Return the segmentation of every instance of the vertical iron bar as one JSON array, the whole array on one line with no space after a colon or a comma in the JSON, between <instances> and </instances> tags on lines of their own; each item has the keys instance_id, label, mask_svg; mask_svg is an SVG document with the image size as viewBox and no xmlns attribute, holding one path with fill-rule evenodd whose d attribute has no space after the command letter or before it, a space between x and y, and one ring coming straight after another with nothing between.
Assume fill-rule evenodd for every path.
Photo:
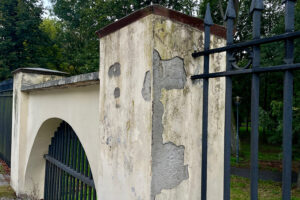
<instances>
[{"instance_id":1,"label":"vertical iron bar","mask_svg":"<svg viewBox=\"0 0 300 200\"><path fill-rule=\"evenodd\" d=\"M224 146L224 196L224 200L230 200L230 172L231 150L231 123L232 101L232 81L231 77L226 77L225 80L226 87L225 96L225 113ZM229 45L233 44L234 28L234 21L236 17L233 1L229 0L226 12L225 19L227 27L227 45ZM231 51L227 51L226 60L226 71L231 71L232 67L231 63L231 59L233 55Z\"/></svg>"},{"instance_id":2,"label":"vertical iron bar","mask_svg":"<svg viewBox=\"0 0 300 200\"><path fill-rule=\"evenodd\" d=\"M293 88L293 75L291 71L284 71L284 93L283 128L283 168L282 181L283 179L282 186L282 196L283 200L291 200L291 179L292 173L291 175L292 167L292 110ZM284 0L281 2L285 3L285 32L289 33L294 31L295 15L295 0ZM288 39L285 43L285 60L286 64L292 64L294 60L294 43L293 39Z\"/></svg>"},{"instance_id":3,"label":"vertical iron bar","mask_svg":"<svg viewBox=\"0 0 300 200\"><path fill-rule=\"evenodd\" d=\"M85 157L85 173L84 171L85 176L88 176L88 160L86 154ZM87 189L87 184L85 184L85 188L84 199L86 200L87 198L87 191L88 187Z\"/></svg>"},{"instance_id":4,"label":"vertical iron bar","mask_svg":"<svg viewBox=\"0 0 300 200\"><path fill-rule=\"evenodd\" d=\"M92 188L93 187L89 186L89 200L91 200ZM93 179L92 178L92 175L90 165L89 166L89 178Z\"/></svg>"},{"instance_id":5,"label":"vertical iron bar","mask_svg":"<svg viewBox=\"0 0 300 200\"><path fill-rule=\"evenodd\" d=\"M236 129L237 127L236 136L236 163L240 162L239 161L239 104L237 101L236 105L237 113L236 119L237 117L236 124Z\"/></svg>"},{"instance_id":6,"label":"vertical iron bar","mask_svg":"<svg viewBox=\"0 0 300 200\"><path fill-rule=\"evenodd\" d=\"M53 166L53 172L52 177L53 175L53 180L52 193L53 199L55 199L56 191L56 182L57 168L54 164ZM56 150L57 150L56 146L56 142L57 138L56 137L57 133L55 133L53 146L52 146L53 148L53 152L52 152L54 159L56 156Z\"/></svg>"},{"instance_id":7,"label":"vertical iron bar","mask_svg":"<svg viewBox=\"0 0 300 200\"><path fill-rule=\"evenodd\" d=\"M63 126L65 138L64 143L64 164L67 165L67 156L68 158L67 153L68 141L68 137L67 126L65 122L64 125L65 126ZM67 200L67 174L68 173L64 172L63 185L63 199L66 199Z\"/></svg>"},{"instance_id":8,"label":"vertical iron bar","mask_svg":"<svg viewBox=\"0 0 300 200\"><path fill-rule=\"evenodd\" d=\"M57 197L57 191L58 193L57 189L58 175L58 170L59 170L57 166L55 166L55 170L54 174L55 178L54 185L54 199L58 198ZM58 155L57 157L58 153L58 131L56 131L55 136L55 140L54 147L55 151L54 158L57 159Z\"/></svg>"},{"instance_id":9,"label":"vertical iron bar","mask_svg":"<svg viewBox=\"0 0 300 200\"><path fill-rule=\"evenodd\" d=\"M78 153L77 154L76 171L80 173L80 164L81 148L80 149L81 145L80 141L78 141L78 145L77 150ZM76 195L76 199L79 199L79 186L80 180L78 179L77 178L76 192L77 190Z\"/></svg>"},{"instance_id":10,"label":"vertical iron bar","mask_svg":"<svg viewBox=\"0 0 300 200\"><path fill-rule=\"evenodd\" d=\"M61 138L60 140L61 142L60 147L61 145L60 152L60 162L64 163L63 162L64 146L64 133L63 124L60 125L61 129ZM60 190L58 198L60 199L62 198L63 190L63 175L64 171L62 170L60 170L60 185L59 189L60 187L59 191Z\"/></svg>"},{"instance_id":11,"label":"vertical iron bar","mask_svg":"<svg viewBox=\"0 0 300 200\"><path fill-rule=\"evenodd\" d=\"M72 151L72 163L70 167L73 169L75 169L76 161L76 147L77 139L75 134L72 129L72 137L73 135L72 139L73 137L72 141L73 139L72 148L73 148ZM72 177L72 199L74 200L75 198L75 191L76 193L75 188L76 190L75 183L75 177Z\"/></svg>"},{"instance_id":12,"label":"vertical iron bar","mask_svg":"<svg viewBox=\"0 0 300 200\"><path fill-rule=\"evenodd\" d=\"M259 124L259 92L260 82L258 74L252 74L252 78L251 101L251 173L251 200L258 200L258 156ZM262 0L252 0L251 8L250 11L253 16L253 39L259 39L261 35L261 18L263 7ZM257 68L260 67L260 46L253 46L253 68Z\"/></svg>"},{"instance_id":13,"label":"vertical iron bar","mask_svg":"<svg viewBox=\"0 0 300 200\"><path fill-rule=\"evenodd\" d=\"M93 192L93 200L96 200L97 198L96 193L96 189L94 187Z\"/></svg>"},{"instance_id":14,"label":"vertical iron bar","mask_svg":"<svg viewBox=\"0 0 300 200\"><path fill-rule=\"evenodd\" d=\"M61 125L58 132L58 148L57 146L58 151L57 156L57 160L61 161L61 156L62 140L62 132L61 127L62 129ZM61 178L61 170L62 169L58 168L58 172L57 174L58 178L57 185L57 199L59 199L60 195L60 190L61 192L60 188L61 184L60 186Z\"/></svg>"},{"instance_id":15,"label":"vertical iron bar","mask_svg":"<svg viewBox=\"0 0 300 200\"><path fill-rule=\"evenodd\" d=\"M208 93L209 81L206 77L203 81L203 91L202 122L202 157L201 178L201 200L206 200L207 198L207 150L208 128ZM208 50L210 47L210 26L214 24L213 23L211 17L210 7L208 2L207 6L204 23L205 25L205 37L204 50ZM209 71L209 55L205 55L204 58L204 66L203 73L208 75Z\"/></svg>"},{"instance_id":16,"label":"vertical iron bar","mask_svg":"<svg viewBox=\"0 0 300 200\"><path fill-rule=\"evenodd\" d=\"M53 170L54 167L52 163L50 163L50 167L49 172L50 170L49 176L49 180L50 178L49 183L49 199L52 199L53 195L53 172L54 168ZM49 148L49 155L52 156L53 156L53 148L54 138L52 138L50 147Z\"/></svg>"},{"instance_id":17,"label":"vertical iron bar","mask_svg":"<svg viewBox=\"0 0 300 200\"><path fill-rule=\"evenodd\" d=\"M51 186L51 190L50 194L51 192L51 198L49 199L53 199L54 197L55 188L54 190L55 180L55 169L56 169L55 165L51 164L52 166L52 172L51 177L52 181ZM51 146L52 148L51 153L54 158L55 152L55 138L52 139L54 139L52 144Z\"/></svg>"},{"instance_id":18,"label":"vertical iron bar","mask_svg":"<svg viewBox=\"0 0 300 200\"><path fill-rule=\"evenodd\" d=\"M67 128L68 136L67 152L67 164L69 167L70 163L70 157L71 153L70 155L71 143L71 133L69 125ZM71 191L70 180L70 176L67 172L67 199L70 200L71 198Z\"/></svg>"},{"instance_id":19,"label":"vertical iron bar","mask_svg":"<svg viewBox=\"0 0 300 200\"><path fill-rule=\"evenodd\" d=\"M81 174L84 174L84 160L85 162L84 157L85 152L84 151L83 146L81 146L81 159L80 164L81 162L80 170ZM84 185L82 181L81 183L81 190L80 188L81 192L80 195L80 199L82 200L83 198Z\"/></svg>"},{"instance_id":20,"label":"vertical iron bar","mask_svg":"<svg viewBox=\"0 0 300 200\"><path fill-rule=\"evenodd\" d=\"M48 198L48 175L49 177L48 173L49 169L48 170L49 166L49 162L47 160L46 162L45 177L44 193L44 199L47 200Z\"/></svg>"},{"instance_id":21,"label":"vertical iron bar","mask_svg":"<svg viewBox=\"0 0 300 200\"><path fill-rule=\"evenodd\" d=\"M70 155L70 163L69 167L73 169L74 152L74 138L73 133L71 128L70 127L71 140ZM70 177L70 193L71 191L70 196L72 198L69 198L73 200L73 192L74 194L73 187L73 178L75 177L71 176Z\"/></svg>"},{"instance_id":22,"label":"vertical iron bar","mask_svg":"<svg viewBox=\"0 0 300 200\"><path fill-rule=\"evenodd\" d=\"M74 155L73 158L74 156L73 163L73 169L76 170L77 156L77 147L78 139L74 132L73 131L74 137L74 147L73 151L74 149L73 153ZM76 183L77 181L74 177L73 180L73 185L74 195L73 199L77 198L76 197Z\"/></svg>"},{"instance_id":23,"label":"vertical iron bar","mask_svg":"<svg viewBox=\"0 0 300 200\"><path fill-rule=\"evenodd\" d=\"M62 153L63 151L62 158L62 163L65 164L66 164L66 142L67 136L65 123L63 122L62 126L63 134L63 148ZM64 171L62 173L62 191L61 198L64 199L65 199L65 175L66 175Z\"/></svg>"}]
</instances>

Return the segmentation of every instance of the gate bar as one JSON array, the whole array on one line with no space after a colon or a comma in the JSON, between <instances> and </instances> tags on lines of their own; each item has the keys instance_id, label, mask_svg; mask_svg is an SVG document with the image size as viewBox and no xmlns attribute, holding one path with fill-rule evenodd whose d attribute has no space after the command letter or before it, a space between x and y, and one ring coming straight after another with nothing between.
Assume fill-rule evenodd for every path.
<instances>
[{"instance_id":1,"label":"gate bar","mask_svg":"<svg viewBox=\"0 0 300 200\"><path fill-rule=\"evenodd\" d=\"M287 39L291 39L300 37L300 31L296 31L298 32L285 33L283 34L270 37L258 39L256 39L249 41L233 44L218 48L207 50L202 51L193 53L192 56L195 58L209 54L219 53L231 50L242 49L244 49L248 47L253 47L251 46L266 44L274 42L282 41Z\"/></svg>"},{"instance_id":2,"label":"gate bar","mask_svg":"<svg viewBox=\"0 0 300 200\"><path fill-rule=\"evenodd\" d=\"M225 93L225 112L224 143L224 196L224 200L230 200L230 176L231 146L231 123L232 101L232 81L231 77L227 76L225 79L226 88ZM236 17L236 13L234 7L233 0L229 0L225 16L225 21L227 25L227 45L232 45L233 43L234 27L234 22ZM230 59L231 58L233 54L231 51L227 51L226 60L226 71L231 71L232 67Z\"/></svg>"},{"instance_id":3,"label":"gate bar","mask_svg":"<svg viewBox=\"0 0 300 200\"><path fill-rule=\"evenodd\" d=\"M95 186L93 180L84 176L76 171L65 165L59 161L49 155L44 155L44 158L51 163L57 167L63 170L76 178L80 179L81 181L90 186L94 188L95 188Z\"/></svg>"},{"instance_id":4,"label":"gate bar","mask_svg":"<svg viewBox=\"0 0 300 200\"><path fill-rule=\"evenodd\" d=\"M287 70L284 75L284 93L283 128L283 166L282 181L283 179L282 186L282 196L283 200L291 200L291 182L292 160L292 109L293 87L293 76L292 72ZM285 9L285 30L288 34L294 32L295 14L295 0L283 0L282 3L284 3L286 8ZM285 43L285 62L288 64L292 64L294 59L294 43L293 39L287 39Z\"/></svg>"},{"instance_id":5,"label":"gate bar","mask_svg":"<svg viewBox=\"0 0 300 200\"><path fill-rule=\"evenodd\" d=\"M206 74L202 74L190 76L192 80L208 78L212 78L228 76L233 76L242 75L258 73L257 74L261 73L276 72L277 72L289 70L299 70L300 68L300 63L296 63L298 64L286 64L275 66L264 67L248 69L235 70L231 71L218 72Z\"/></svg>"},{"instance_id":6,"label":"gate bar","mask_svg":"<svg viewBox=\"0 0 300 200\"><path fill-rule=\"evenodd\" d=\"M208 128L208 93L209 81L206 77L203 81L203 96L202 117L202 157L201 178L201 200L206 200L207 198L207 150ZM211 17L210 6L208 2L204 21L205 27L205 38L204 49L207 50L210 48L210 28L213 24L213 22ZM204 65L203 74L208 74L209 72L209 55L205 55L204 58Z\"/></svg>"},{"instance_id":7,"label":"gate bar","mask_svg":"<svg viewBox=\"0 0 300 200\"><path fill-rule=\"evenodd\" d=\"M49 180L50 178L49 185L49 199L52 199L53 195L53 175L52 177L53 172L53 168L54 168L53 164L49 162L50 167L49 172L50 170L49 177L50 175ZM53 155L53 148L51 145L49 148L49 155ZM54 143L54 138L51 139L51 144Z\"/></svg>"},{"instance_id":8,"label":"gate bar","mask_svg":"<svg viewBox=\"0 0 300 200\"><path fill-rule=\"evenodd\" d=\"M259 94L260 80L258 74L252 74L252 78L251 101L251 164L250 168L251 180L251 200L257 200L258 198L258 151L259 147L258 143L259 139ZM264 7L262 0L252 0L250 11L253 17L253 39L260 39L261 35L261 21L262 11ZM260 67L260 47L261 46L257 45L253 47L253 63L252 65L253 69Z\"/></svg>"}]
</instances>

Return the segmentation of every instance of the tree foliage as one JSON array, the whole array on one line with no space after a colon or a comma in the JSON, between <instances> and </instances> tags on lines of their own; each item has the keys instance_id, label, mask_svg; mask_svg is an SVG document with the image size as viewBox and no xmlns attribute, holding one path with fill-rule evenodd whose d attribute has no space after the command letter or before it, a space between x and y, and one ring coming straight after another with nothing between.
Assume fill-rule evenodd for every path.
<instances>
[{"instance_id":1,"label":"tree foliage","mask_svg":"<svg viewBox=\"0 0 300 200\"><path fill-rule=\"evenodd\" d=\"M282 118L283 90L283 73L267 73L260 75L260 104L261 108L260 115L260 124L264 130L261 138L264 142L281 144L282 140ZM265 9L263 11L261 29L262 37L266 37L284 33L284 6L281 0L264 0ZM238 42L252 39L252 17L250 12L251 0L234 0L235 8L237 15L235 23L236 32L235 33L235 41ZM246 76L233 77L233 96L242 96L242 103L240 107L242 121L250 121L251 105L251 76ZM284 64L284 53L285 51L283 42L278 42L261 46L261 67L264 67ZM213 17L216 24L226 25L223 20L227 2L226 0L204 0L200 7L200 15L203 19L205 12L205 4L210 2ZM293 125L294 141L300 141L295 138L300 138L300 130L297 124L300 124L299 112L300 104L300 72L295 72L294 89L294 120ZM298 2L296 5L295 20L296 30L300 30L300 5ZM295 42L295 55L300 54L299 38ZM242 57L238 57L240 66L241 65L248 61ZM295 56L295 63L299 63L300 59L299 56Z\"/></svg>"},{"instance_id":2,"label":"tree foliage","mask_svg":"<svg viewBox=\"0 0 300 200\"><path fill-rule=\"evenodd\" d=\"M210 3L214 24L226 25L223 20L228 0L204 0L200 1L190 0L94 0L51 0L53 7L51 19L42 19L43 10L39 0L1 0L0 5L0 81L11 76L10 72L20 67L42 67L59 70L75 74L91 72L99 69L99 49L98 39L95 32L101 28L139 9L152 4L157 3L168 8L174 9L187 14L204 18L206 4ZM264 122L265 141L268 140L270 130L274 131L279 130L280 121L275 116L279 107L273 106L282 103L283 93L283 73L260 74L261 79L260 96L261 116ZM265 7L262 19L262 37L284 33L284 7L281 0L264 0ZM235 38L236 42L252 39L252 17L250 11L251 0L234 0L235 9L237 13ZM243 121L249 121L251 110L251 76L242 76L233 79L233 94L243 97L240 111ZM261 67L284 64L284 42L261 45ZM294 104L295 110L300 109L300 72L295 72L294 95ZM300 30L300 4L296 3L296 30ZM295 41L295 55L300 55L300 39ZM243 57L238 55L240 65L248 61ZM295 116L294 124L300 124L300 117ZM300 56L295 56L295 62L300 63ZM298 128L294 128L294 133L299 135Z\"/></svg>"},{"instance_id":3,"label":"tree foliage","mask_svg":"<svg viewBox=\"0 0 300 200\"><path fill-rule=\"evenodd\" d=\"M21 67L37 67L42 66L44 57L41 48L46 45L47 39L44 34L39 28L42 21L41 17L42 13L42 7L39 5L37 0L5 0L0 2L0 81L10 76L10 72Z\"/></svg>"},{"instance_id":4,"label":"tree foliage","mask_svg":"<svg viewBox=\"0 0 300 200\"><path fill-rule=\"evenodd\" d=\"M58 38L60 42L63 56L65 60L61 63L60 68L67 71L75 74L95 71L99 68L98 41L95 32L101 28L131 13L152 3L158 3L166 7L181 11L190 14L194 11L198 4L192 0L163 0L158 2L147 0L112 0L108 1L102 0L52 0L53 6L53 14L57 17L61 27L60 31L58 34Z\"/></svg>"}]
</instances>

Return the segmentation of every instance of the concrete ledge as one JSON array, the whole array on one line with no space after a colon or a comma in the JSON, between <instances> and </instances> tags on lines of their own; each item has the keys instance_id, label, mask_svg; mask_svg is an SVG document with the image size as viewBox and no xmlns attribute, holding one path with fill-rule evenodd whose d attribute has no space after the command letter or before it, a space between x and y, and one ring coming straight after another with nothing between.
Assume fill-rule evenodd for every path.
<instances>
[{"instance_id":1,"label":"concrete ledge","mask_svg":"<svg viewBox=\"0 0 300 200\"><path fill-rule=\"evenodd\" d=\"M16 70L11 73L14 74L21 72L26 73L30 73L46 75L50 75L67 76L68 74L69 73L59 71L53 70L42 68L20 68Z\"/></svg>"},{"instance_id":2,"label":"concrete ledge","mask_svg":"<svg viewBox=\"0 0 300 200\"><path fill-rule=\"evenodd\" d=\"M58 80L48 81L43 83L31 85L27 86L28 85L23 85L21 89L21 91L25 92L29 92L35 90L44 90L53 88L57 88L76 87L85 86L89 85L93 85L99 83L99 72L94 72L92 73L82 74L80 75L64 78Z\"/></svg>"}]
</instances>

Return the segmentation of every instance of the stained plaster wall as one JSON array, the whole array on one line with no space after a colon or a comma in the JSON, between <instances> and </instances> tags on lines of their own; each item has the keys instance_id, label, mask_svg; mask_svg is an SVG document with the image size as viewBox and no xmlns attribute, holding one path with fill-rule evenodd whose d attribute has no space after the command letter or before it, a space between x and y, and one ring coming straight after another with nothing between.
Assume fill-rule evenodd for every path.
<instances>
[{"instance_id":1,"label":"stained plaster wall","mask_svg":"<svg viewBox=\"0 0 300 200\"><path fill-rule=\"evenodd\" d=\"M204 35L202 31L157 15L150 15L100 39L100 135L101 145L99 175L99 189L98 194L101 199L115 200L119 199L130 200L186 200L200 199L201 173L202 81L191 82L190 76L203 71L203 58L194 59L191 55L195 48L199 50L203 48ZM223 155L225 80L221 78L210 80L209 111L208 186L208 199L222 199L223 189ZM225 69L225 54L217 54L211 57L210 71L221 71ZM212 48L222 46L226 43L222 38L211 36Z\"/></svg>"},{"instance_id":2,"label":"stained plaster wall","mask_svg":"<svg viewBox=\"0 0 300 200\"><path fill-rule=\"evenodd\" d=\"M163 106L163 111L162 122L163 130L161 136L163 145L175 145L177 150L182 149L183 153L182 157L176 158L177 168L172 165L173 171L169 172L169 182L177 184L171 188L166 185L161 187L159 191L152 191L152 199L159 200L171 199L174 200L192 200L200 199L201 177L201 146L202 139L201 135L202 129L202 81L192 81L189 76L203 72L203 58L194 59L191 55L194 49L203 50L204 33L194 29L186 25L175 23L170 20L155 16L153 24L154 32L154 56L159 56L159 62L154 57L154 68L157 61L160 66L159 69L163 70L164 77L162 82L171 81L171 87L161 87L159 99ZM209 80L208 139L208 185L207 198L211 200L218 200L223 198L223 173L224 125L225 81L222 77ZM210 57L210 72L225 71L225 54L217 54ZM211 37L211 49L225 45L225 40L213 35ZM174 68L180 68L179 66L183 67L186 75L186 82L182 85L178 86L178 81L183 77L178 70L174 73ZM154 142L152 146L152 158L156 151ZM160 170L168 171L159 165L158 174L158 178L160 175ZM152 184L156 186L155 173L153 175ZM162 159L161 152L158 150L158 160ZM188 175L179 177L181 173L188 173ZM168 65L173 71L167 71ZM153 135L158 134L154 128ZM170 75L178 80L171 79ZM155 171L155 165L151 169ZM180 64L179 58L183 60ZM172 152L168 154L172 157Z\"/></svg>"},{"instance_id":3,"label":"stained plaster wall","mask_svg":"<svg viewBox=\"0 0 300 200\"><path fill-rule=\"evenodd\" d=\"M48 153L48 147L55 131L63 120L67 122L74 130L83 146L89 161L95 181L99 178L96 175L99 163L99 159L89 159L99 157L99 116L99 83L93 85L82 87L61 88L48 90L25 92L20 92L20 83L24 82L27 78L36 83L44 82L41 79L42 75L38 75L19 73L14 76L15 89L14 100L16 104L14 111L14 116L18 116L19 121L14 123L12 147L18 146L20 148L13 148L11 179L11 184L18 195L27 195L42 199L44 191L45 163L43 155ZM23 105L17 105L20 100ZM40 81L34 80L39 79Z\"/></svg>"},{"instance_id":4,"label":"stained plaster wall","mask_svg":"<svg viewBox=\"0 0 300 200\"><path fill-rule=\"evenodd\" d=\"M22 142L22 131L27 129L27 118L26 114L28 113L27 104L28 106L28 95L21 92L22 85L28 85L35 84L48 81L49 80L54 80L62 78L61 76L53 75L45 75L29 73L23 73L21 72L14 75L13 98L12 130L12 138L11 161L11 185L17 193L20 189L20 173L23 169L23 164L20 160L24 158L19 153L24 151L24 142Z\"/></svg>"},{"instance_id":5,"label":"stained plaster wall","mask_svg":"<svg viewBox=\"0 0 300 200\"><path fill-rule=\"evenodd\" d=\"M144 77L147 72L151 70L152 64L152 51L153 47L152 26L152 17L146 17L100 39L100 135L101 140L100 145L101 152L100 153L101 166L98 173L99 177L99 199L108 200L147 200L150 198L151 171L151 130L152 104L150 100L149 87L149 79L145 81ZM144 82L148 84L148 86L144 87Z\"/></svg>"}]
</instances>

